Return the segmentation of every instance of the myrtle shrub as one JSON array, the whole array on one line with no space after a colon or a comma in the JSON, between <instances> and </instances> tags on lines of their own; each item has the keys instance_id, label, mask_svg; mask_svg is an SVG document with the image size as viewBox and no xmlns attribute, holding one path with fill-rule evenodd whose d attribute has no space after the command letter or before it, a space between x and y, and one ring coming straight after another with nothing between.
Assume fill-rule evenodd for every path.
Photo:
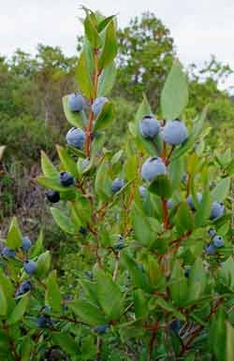
<instances>
[{"instance_id":1,"label":"myrtle shrub","mask_svg":"<svg viewBox=\"0 0 234 361\"><path fill-rule=\"evenodd\" d=\"M175 61L165 83L161 96L161 107L156 118L145 96L128 123L129 130L116 153L111 150L111 143L113 122L118 111L108 97L115 80L115 59L117 49L115 16L104 17L99 13L84 8L86 16L83 22L85 31L84 46L79 58L76 75L80 92L67 95L63 99L64 112L69 123L73 126L65 136L67 146L56 145L61 166L55 166L43 151L41 161L43 175L37 178L38 183L47 189L45 194L55 221L62 230L70 236L73 248L76 240L76 256L70 259L64 255L67 265L65 272L71 272L70 283L61 289L56 270L50 271L50 253L43 250L42 233L35 243L21 233L15 217L12 222L3 246L0 267L0 360L13 360L117 360L205 360L230 361L234 359L234 314L233 310L234 268L231 221L231 198L229 192L233 166L229 151L217 157L207 152L205 139L208 132L205 126L206 109L192 121L183 117L188 100L188 89L186 77L179 62ZM107 128L109 138L107 143L105 133Z\"/></svg>"}]
</instances>

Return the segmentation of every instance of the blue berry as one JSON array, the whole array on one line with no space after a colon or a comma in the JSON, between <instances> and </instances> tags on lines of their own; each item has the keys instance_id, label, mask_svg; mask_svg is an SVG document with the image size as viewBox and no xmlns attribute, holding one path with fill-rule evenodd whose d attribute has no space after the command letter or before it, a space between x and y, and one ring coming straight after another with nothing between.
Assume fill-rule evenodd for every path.
<instances>
[{"instance_id":1,"label":"blue berry","mask_svg":"<svg viewBox=\"0 0 234 361\"><path fill-rule=\"evenodd\" d=\"M91 107L92 111L93 112L95 117L96 117L100 114L105 103L108 102L108 98L104 97L100 97L96 98Z\"/></svg>"},{"instance_id":2,"label":"blue berry","mask_svg":"<svg viewBox=\"0 0 234 361\"><path fill-rule=\"evenodd\" d=\"M187 203L191 210L194 211L196 210L195 205L193 199L191 195L190 194L187 198ZM199 204L202 200L202 195L201 193L197 193L197 195L196 193L197 201Z\"/></svg>"},{"instance_id":3,"label":"blue berry","mask_svg":"<svg viewBox=\"0 0 234 361\"><path fill-rule=\"evenodd\" d=\"M30 238L26 236L22 238L22 245L21 249L26 252L31 248L32 244L30 239L28 239Z\"/></svg>"},{"instance_id":4,"label":"blue berry","mask_svg":"<svg viewBox=\"0 0 234 361\"><path fill-rule=\"evenodd\" d=\"M165 142L173 146L174 145L178 145L182 143L187 139L188 135L187 129L185 125L182 121L178 120L173 120L167 122L162 131L162 137Z\"/></svg>"},{"instance_id":5,"label":"blue berry","mask_svg":"<svg viewBox=\"0 0 234 361\"><path fill-rule=\"evenodd\" d=\"M66 187L74 184L74 178L70 173L66 172L61 172L59 178L60 184Z\"/></svg>"},{"instance_id":6,"label":"blue berry","mask_svg":"<svg viewBox=\"0 0 234 361\"><path fill-rule=\"evenodd\" d=\"M149 182L157 178L157 176L164 175L168 174L167 173L167 169L161 158L157 157L150 157L144 162L141 168L141 173L142 177L145 181Z\"/></svg>"},{"instance_id":7,"label":"blue berry","mask_svg":"<svg viewBox=\"0 0 234 361\"><path fill-rule=\"evenodd\" d=\"M152 139L159 133L160 127L159 123L153 115L146 115L140 122L140 132L144 138L147 138Z\"/></svg>"},{"instance_id":8,"label":"blue berry","mask_svg":"<svg viewBox=\"0 0 234 361\"><path fill-rule=\"evenodd\" d=\"M92 281L94 277L92 272L88 271L86 271L85 274L86 275L88 279Z\"/></svg>"},{"instance_id":9,"label":"blue berry","mask_svg":"<svg viewBox=\"0 0 234 361\"><path fill-rule=\"evenodd\" d=\"M79 233L83 235L86 235L87 233L87 229L85 227L81 226L79 229Z\"/></svg>"},{"instance_id":10,"label":"blue berry","mask_svg":"<svg viewBox=\"0 0 234 361\"><path fill-rule=\"evenodd\" d=\"M172 199L170 199L167 201L167 205L168 209L172 209L174 207L174 203Z\"/></svg>"},{"instance_id":11,"label":"blue berry","mask_svg":"<svg viewBox=\"0 0 234 361\"><path fill-rule=\"evenodd\" d=\"M148 191L146 187L142 186L141 187L140 185L139 190L140 195L144 200L147 196Z\"/></svg>"},{"instance_id":12,"label":"blue berry","mask_svg":"<svg viewBox=\"0 0 234 361\"><path fill-rule=\"evenodd\" d=\"M181 180L183 184L186 184L188 179L188 175L189 174L185 173L182 175L182 179Z\"/></svg>"},{"instance_id":13,"label":"blue berry","mask_svg":"<svg viewBox=\"0 0 234 361\"><path fill-rule=\"evenodd\" d=\"M212 244L208 244L207 246L206 244L205 251L208 255L214 255L216 253L216 249L214 245Z\"/></svg>"},{"instance_id":14,"label":"blue berry","mask_svg":"<svg viewBox=\"0 0 234 361\"><path fill-rule=\"evenodd\" d=\"M35 272L37 267L37 263L33 261L29 260L28 260L24 262L24 269L27 274L31 275Z\"/></svg>"},{"instance_id":15,"label":"blue berry","mask_svg":"<svg viewBox=\"0 0 234 361\"><path fill-rule=\"evenodd\" d=\"M216 235L215 235L212 241L213 241L213 243L216 248L220 248L224 247L225 244L222 236Z\"/></svg>"},{"instance_id":16,"label":"blue berry","mask_svg":"<svg viewBox=\"0 0 234 361\"><path fill-rule=\"evenodd\" d=\"M121 250L125 247L124 242L124 236L123 238L120 234L119 238L119 242L115 244L113 248L116 250L119 250L117 251Z\"/></svg>"},{"instance_id":17,"label":"blue berry","mask_svg":"<svg viewBox=\"0 0 234 361\"><path fill-rule=\"evenodd\" d=\"M180 321L176 319L177 320L173 320L170 324L170 327L171 331L175 332L176 333L180 330L181 326L181 322Z\"/></svg>"},{"instance_id":18,"label":"blue berry","mask_svg":"<svg viewBox=\"0 0 234 361\"><path fill-rule=\"evenodd\" d=\"M212 206L210 216L210 220L214 220L218 219L223 216L225 209L225 207L223 203L220 203L216 201L215 200L212 204Z\"/></svg>"},{"instance_id":19,"label":"blue berry","mask_svg":"<svg viewBox=\"0 0 234 361\"><path fill-rule=\"evenodd\" d=\"M60 193L57 191L51 190L49 190L45 192L45 195L47 199L50 203L56 203L60 201Z\"/></svg>"},{"instance_id":20,"label":"blue berry","mask_svg":"<svg viewBox=\"0 0 234 361\"><path fill-rule=\"evenodd\" d=\"M75 112L79 112L83 110L84 106L84 100L83 96L77 93L71 93L73 94L69 94L68 98L68 102L70 111Z\"/></svg>"},{"instance_id":21,"label":"blue berry","mask_svg":"<svg viewBox=\"0 0 234 361\"><path fill-rule=\"evenodd\" d=\"M111 187L111 189L113 193L115 193L119 191L123 188L124 184L124 180L119 178L117 178L112 182Z\"/></svg>"},{"instance_id":22,"label":"blue berry","mask_svg":"<svg viewBox=\"0 0 234 361\"><path fill-rule=\"evenodd\" d=\"M15 250L11 249L8 247L4 247L2 250L1 254L4 256L8 257L9 258L15 258L16 254Z\"/></svg>"},{"instance_id":23,"label":"blue berry","mask_svg":"<svg viewBox=\"0 0 234 361\"><path fill-rule=\"evenodd\" d=\"M41 328L47 328L54 325L53 324L53 323L50 316L46 314L43 314L38 317L36 322L38 327Z\"/></svg>"},{"instance_id":24,"label":"blue berry","mask_svg":"<svg viewBox=\"0 0 234 361\"><path fill-rule=\"evenodd\" d=\"M109 325L107 324L103 325L99 325L95 327L94 328L94 332L101 334L105 333L108 329L109 327Z\"/></svg>"},{"instance_id":25,"label":"blue berry","mask_svg":"<svg viewBox=\"0 0 234 361\"><path fill-rule=\"evenodd\" d=\"M21 285L20 283L19 287L16 292L15 296L17 297L22 295L26 293L32 289L32 285L30 281L26 280L28 281L24 281Z\"/></svg>"},{"instance_id":26,"label":"blue berry","mask_svg":"<svg viewBox=\"0 0 234 361\"><path fill-rule=\"evenodd\" d=\"M81 165L81 169L84 170L90 165L90 158L86 158L82 161Z\"/></svg>"},{"instance_id":27,"label":"blue berry","mask_svg":"<svg viewBox=\"0 0 234 361\"><path fill-rule=\"evenodd\" d=\"M208 231L209 236L212 238L216 235L216 230L212 228L211 227Z\"/></svg>"},{"instance_id":28,"label":"blue berry","mask_svg":"<svg viewBox=\"0 0 234 361\"><path fill-rule=\"evenodd\" d=\"M66 140L67 144L81 150L83 148L86 141L86 134L82 129L73 127L67 132L66 136Z\"/></svg>"},{"instance_id":29,"label":"blue berry","mask_svg":"<svg viewBox=\"0 0 234 361\"><path fill-rule=\"evenodd\" d=\"M189 277L190 273L190 267L186 267L184 271L184 275L187 279Z\"/></svg>"}]
</instances>

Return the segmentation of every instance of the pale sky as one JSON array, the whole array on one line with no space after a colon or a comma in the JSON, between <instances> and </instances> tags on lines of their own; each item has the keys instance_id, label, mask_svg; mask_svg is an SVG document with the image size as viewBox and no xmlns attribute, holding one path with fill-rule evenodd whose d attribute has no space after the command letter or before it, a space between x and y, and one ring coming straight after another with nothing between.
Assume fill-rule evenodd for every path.
<instances>
[{"instance_id":1,"label":"pale sky","mask_svg":"<svg viewBox=\"0 0 234 361\"><path fill-rule=\"evenodd\" d=\"M194 62L200 64L209 59L211 54L215 55L219 61L229 64L234 69L234 0L133 0L59 0L0 0L0 55L11 55L17 47L33 54L38 43L54 46L60 46L67 55L74 55L76 46L76 35L80 33L82 28L78 18L82 13L78 7L82 4L94 10L98 9L105 15L118 14L118 24L122 27L127 24L131 17L138 15L145 11L152 11L169 28L174 39L178 56L184 65ZM234 75L225 85L225 87L234 86Z\"/></svg>"}]
</instances>

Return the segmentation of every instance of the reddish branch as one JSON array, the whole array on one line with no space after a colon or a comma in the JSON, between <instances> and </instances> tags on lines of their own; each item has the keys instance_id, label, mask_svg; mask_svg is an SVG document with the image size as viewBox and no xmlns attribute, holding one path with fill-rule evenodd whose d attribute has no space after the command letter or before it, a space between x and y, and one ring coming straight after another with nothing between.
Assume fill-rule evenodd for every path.
<instances>
[{"instance_id":1,"label":"reddish branch","mask_svg":"<svg viewBox=\"0 0 234 361\"><path fill-rule=\"evenodd\" d=\"M165 229L169 229L170 227L168 215L168 211L167 200L166 201L163 197L161 198L162 202L162 212L163 224Z\"/></svg>"}]
</instances>

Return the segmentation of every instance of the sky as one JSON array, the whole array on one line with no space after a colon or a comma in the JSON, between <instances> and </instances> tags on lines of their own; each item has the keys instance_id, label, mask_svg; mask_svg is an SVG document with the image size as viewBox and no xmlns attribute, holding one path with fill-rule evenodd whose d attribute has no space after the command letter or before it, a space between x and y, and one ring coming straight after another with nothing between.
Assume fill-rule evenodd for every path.
<instances>
[{"instance_id":1,"label":"sky","mask_svg":"<svg viewBox=\"0 0 234 361\"><path fill-rule=\"evenodd\" d=\"M60 46L67 55L74 55L76 51L76 36L82 32L82 27L78 19L82 14L80 7L81 3L93 10L99 9L105 15L117 14L118 22L121 27L126 26L131 18L146 11L152 11L169 28L174 39L178 57L185 66L191 63L202 64L210 58L213 53L220 62L227 63L234 69L234 0L133 0L49 0L0 0L0 54L10 56L17 47L34 54L37 43L54 46ZM234 85L234 75L221 87L229 88Z\"/></svg>"}]
</instances>

